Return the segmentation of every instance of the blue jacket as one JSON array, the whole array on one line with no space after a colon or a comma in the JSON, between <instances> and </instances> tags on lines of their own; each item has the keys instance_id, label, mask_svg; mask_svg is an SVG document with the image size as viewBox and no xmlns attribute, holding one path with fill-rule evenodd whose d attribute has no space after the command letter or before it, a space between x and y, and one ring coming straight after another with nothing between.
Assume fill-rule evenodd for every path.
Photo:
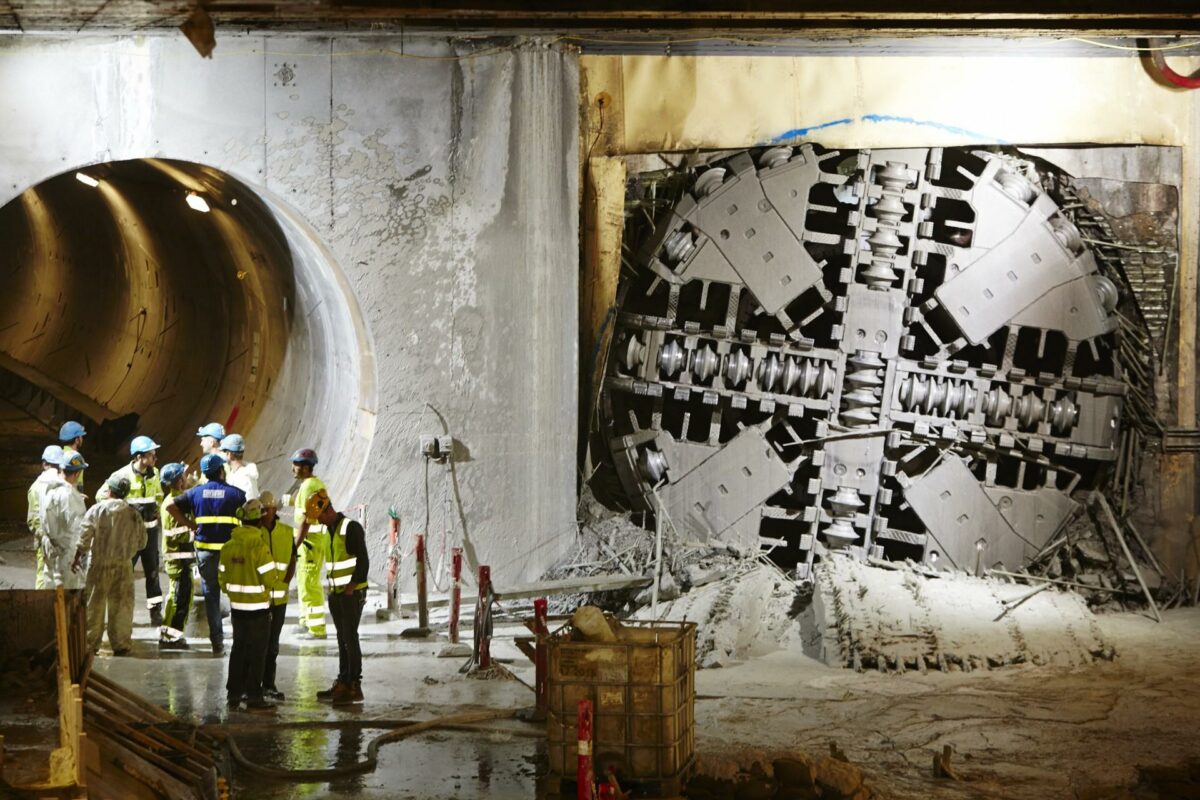
<instances>
[{"instance_id":1,"label":"blue jacket","mask_svg":"<svg viewBox=\"0 0 1200 800\"><path fill-rule=\"evenodd\" d=\"M191 514L197 523L196 544L198 549L219 550L224 543L230 540L232 529L243 523L237 515L246 500L246 494L240 489L220 481L210 481L194 487L176 496L175 505L186 514Z\"/></svg>"}]
</instances>

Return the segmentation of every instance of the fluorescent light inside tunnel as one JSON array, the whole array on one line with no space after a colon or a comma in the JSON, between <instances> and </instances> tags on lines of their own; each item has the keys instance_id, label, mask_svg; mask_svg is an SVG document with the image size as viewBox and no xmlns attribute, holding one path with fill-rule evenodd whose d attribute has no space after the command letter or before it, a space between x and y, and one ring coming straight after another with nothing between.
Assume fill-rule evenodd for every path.
<instances>
[{"instance_id":1,"label":"fluorescent light inside tunnel","mask_svg":"<svg viewBox=\"0 0 1200 800\"><path fill-rule=\"evenodd\" d=\"M205 213L210 212L210 207L203 197L195 193L188 193L186 200L188 206L194 210Z\"/></svg>"},{"instance_id":2,"label":"fluorescent light inside tunnel","mask_svg":"<svg viewBox=\"0 0 1200 800\"><path fill-rule=\"evenodd\" d=\"M80 182L93 188L99 186L99 181L82 172L77 172L74 177Z\"/></svg>"}]
</instances>

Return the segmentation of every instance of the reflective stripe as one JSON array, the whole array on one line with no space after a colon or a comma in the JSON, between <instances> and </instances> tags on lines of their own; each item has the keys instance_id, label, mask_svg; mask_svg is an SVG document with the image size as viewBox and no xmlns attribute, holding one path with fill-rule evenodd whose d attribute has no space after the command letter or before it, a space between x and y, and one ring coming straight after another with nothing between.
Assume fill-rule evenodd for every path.
<instances>
[{"instance_id":1,"label":"reflective stripe","mask_svg":"<svg viewBox=\"0 0 1200 800\"><path fill-rule=\"evenodd\" d=\"M287 563L279 562L273 562L272 566L275 569L282 572L286 572L288 565Z\"/></svg>"},{"instance_id":2,"label":"reflective stripe","mask_svg":"<svg viewBox=\"0 0 1200 800\"><path fill-rule=\"evenodd\" d=\"M264 587L260 585L252 585L226 584L225 590L230 593L236 592L243 593L260 593L264 591Z\"/></svg>"},{"instance_id":3,"label":"reflective stripe","mask_svg":"<svg viewBox=\"0 0 1200 800\"><path fill-rule=\"evenodd\" d=\"M256 571L260 574L265 574L275 569L274 562L269 562L258 567Z\"/></svg>"},{"instance_id":4,"label":"reflective stripe","mask_svg":"<svg viewBox=\"0 0 1200 800\"><path fill-rule=\"evenodd\" d=\"M151 521L145 521L145 528L151 528L158 527L161 520L155 519Z\"/></svg>"},{"instance_id":5,"label":"reflective stripe","mask_svg":"<svg viewBox=\"0 0 1200 800\"><path fill-rule=\"evenodd\" d=\"M217 543L201 541L197 540L195 543L195 547L199 549L219 551L224 547L224 543Z\"/></svg>"},{"instance_id":6,"label":"reflective stripe","mask_svg":"<svg viewBox=\"0 0 1200 800\"><path fill-rule=\"evenodd\" d=\"M308 533L323 533L327 532L327 527L322 524L310 524L308 528ZM297 528L300 526L296 526Z\"/></svg>"},{"instance_id":7,"label":"reflective stripe","mask_svg":"<svg viewBox=\"0 0 1200 800\"><path fill-rule=\"evenodd\" d=\"M350 574L337 577L331 578L330 582L332 586L338 587L343 586L349 583L352 577Z\"/></svg>"},{"instance_id":8,"label":"reflective stripe","mask_svg":"<svg viewBox=\"0 0 1200 800\"><path fill-rule=\"evenodd\" d=\"M147 598L147 607L151 608L162 603L164 598L161 595L156 597L151 598Z\"/></svg>"},{"instance_id":9,"label":"reflective stripe","mask_svg":"<svg viewBox=\"0 0 1200 800\"><path fill-rule=\"evenodd\" d=\"M219 564L217 569L221 572L225 572L225 568L223 564Z\"/></svg>"},{"instance_id":10,"label":"reflective stripe","mask_svg":"<svg viewBox=\"0 0 1200 800\"><path fill-rule=\"evenodd\" d=\"M273 599L279 599L287 597L287 590L272 590L271 595Z\"/></svg>"},{"instance_id":11,"label":"reflective stripe","mask_svg":"<svg viewBox=\"0 0 1200 800\"><path fill-rule=\"evenodd\" d=\"M164 554L165 560L193 560L196 554L192 551L180 551L178 552L168 552Z\"/></svg>"},{"instance_id":12,"label":"reflective stripe","mask_svg":"<svg viewBox=\"0 0 1200 800\"><path fill-rule=\"evenodd\" d=\"M270 608L270 604L267 601L251 603L247 603L231 601L230 605L233 610L251 610L266 610Z\"/></svg>"},{"instance_id":13,"label":"reflective stripe","mask_svg":"<svg viewBox=\"0 0 1200 800\"><path fill-rule=\"evenodd\" d=\"M318 613L322 614L328 611L326 604L321 606L311 606L307 607L307 611L311 614L316 614Z\"/></svg>"},{"instance_id":14,"label":"reflective stripe","mask_svg":"<svg viewBox=\"0 0 1200 800\"><path fill-rule=\"evenodd\" d=\"M236 517L222 516L203 516L194 518L197 524L229 524L237 526L241 525L242 521Z\"/></svg>"},{"instance_id":15,"label":"reflective stripe","mask_svg":"<svg viewBox=\"0 0 1200 800\"><path fill-rule=\"evenodd\" d=\"M166 529L165 533L168 535L177 535L185 533L189 531L188 526L179 526Z\"/></svg>"},{"instance_id":16,"label":"reflective stripe","mask_svg":"<svg viewBox=\"0 0 1200 800\"><path fill-rule=\"evenodd\" d=\"M353 569L357 562L357 557L351 557L349 559L337 562L327 563L328 570L330 570L347 569L345 568Z\"/></svg>"}]
</instances>

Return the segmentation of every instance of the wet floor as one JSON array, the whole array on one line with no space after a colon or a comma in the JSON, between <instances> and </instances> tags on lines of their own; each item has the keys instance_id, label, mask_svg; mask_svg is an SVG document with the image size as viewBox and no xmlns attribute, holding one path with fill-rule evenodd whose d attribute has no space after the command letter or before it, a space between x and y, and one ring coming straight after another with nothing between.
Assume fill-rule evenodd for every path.
<instances>
[{"instance_id":1,"label":"wet floor","mask_svg":"<svg viewBox=\"0 0 1200 800\"><path fill-rule=\"evenodd\" d=\"M486 734L432 731L416 738L383 744L378 753L378 768L372 772L319 783L284 783L240 770L234 783L235 796L268 800L313 797L402 798L409 800L444 800L448 798L534 798L538 773L545 771L545 748L543 742L502 733ZM379 729L349 728L338 730L304 730L236 736L243 755L258 764L308 770L316 764L349 765L365 758L369 740L386 732Z\"/></svg>"}]
</instances>

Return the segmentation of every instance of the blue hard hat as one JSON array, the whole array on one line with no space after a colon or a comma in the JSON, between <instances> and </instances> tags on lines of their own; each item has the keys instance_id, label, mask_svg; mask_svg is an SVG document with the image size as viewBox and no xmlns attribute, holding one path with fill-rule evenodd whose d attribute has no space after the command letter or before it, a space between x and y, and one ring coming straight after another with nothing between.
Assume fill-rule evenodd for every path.
<instances>
[{"instance_id":1,"label":"blue hard hat","mask_svg":"<svg viewBox=\"0 0 1200 800\"><path fill-rule=\"evenodd\" d=\"M160 472L160 479L163 484L169 485L174 483L186 473L186 467L183 463L173 462L164 466Z\"/></svg>"},{"instance_id":2,"label":"blue hard hat","mask_svg":"<svg viewBox=\"0 0 1200 800\"><path fill-rule=\"evenodd\" d=\"M314 450L308 448L304 448L296 451L292 456L290 461L294 464L299 463L314 466L318 463L318 457Z\"/></svg>"},{"instance_id":3,"label":"blue hard hat","mask_svg":"<svg viewBox=\"0 0 1200 800\"><path fill-rule=\"evenodd\" d=\"M130 448L130 455L136 455L146 453L157 449L161 446L155 442L148 436L141 435L136 437L131 441Z\"/></svg>"},{"instance_id":4,"label":"blue hard hat","mask_svg":"<svg viewBox=\"0 0 1200 800\"><path fill-rule=\"evenodd\" d=\"M71 473L81 471L89 467L82 455L78 452L74 452L62 462L62 469L66 472Z\"/></svg>"},{"instance_id":5,"label":"blue hard hat","mask_svg":"<svg viewBox=\"0 0 1200 800\"><path fill-rule=\"evenodd\" d=\"M221 450L238 453L244 452L245 448L244 438L239 434L234 433L226 436L220 440L219 447Z\"/></svg>"},{"instance_id":6,"label":"blue hard hat","mask_svg":"<svg viewBox=\"0 0 1200 800\"><path fill-rule=\"evenodd\" d=\"M60 442L71 442L78 438L86 435L86 431L83 425L76 421L66 421L60 428L59 433L59 438Z\"/></svg>"},{"instance_id":7,"label":"blue hard hat","mask_svg":"<svg viewBox=\"0 0 1200 800\"><path fill-rule=\"evenodd\" d=\"M202 457L200 464L200 469L203 474L210 478L220 473L226 462L220 455L211 453Z\"/></svg>"},{"instance_id":8,"label":"blue hard hat","mask_svg":"<svg viewBox=\"0 0 1200 800\"><path fill-rule=\"evenodd\" d=\"M215 422L211 422L198 429L197 436L201 437L208 436L219 440L225 437L225 428L220 424Z\"/></svg>"},{"instance_id":9,"label":"blue hard hat","mask_svg":"<svg viewBox=\"0 0 1200 800\"><path fill-rule=\"evenodd\" d=\"M58 445L48 445L43 451L41 460L46 463L61 467L64 457L64 450Z\"/></svg>"}]
</instances>

